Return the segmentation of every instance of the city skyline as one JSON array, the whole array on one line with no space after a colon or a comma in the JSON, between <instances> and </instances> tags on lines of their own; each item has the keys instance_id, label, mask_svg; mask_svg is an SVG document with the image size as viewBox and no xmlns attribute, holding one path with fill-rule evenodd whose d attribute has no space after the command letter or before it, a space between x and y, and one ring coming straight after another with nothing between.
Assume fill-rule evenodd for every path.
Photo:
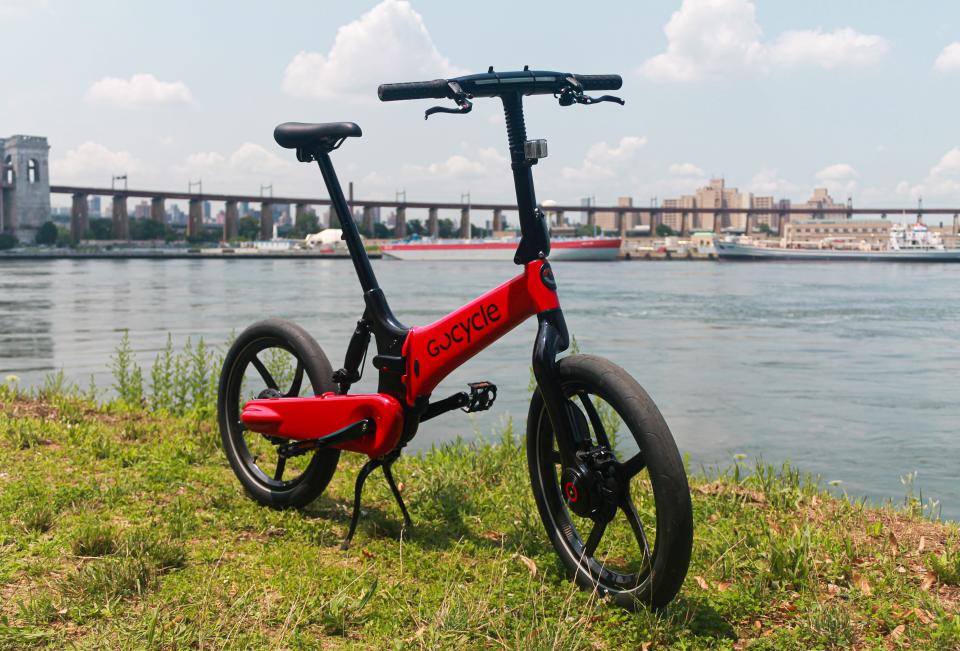
<instances>
[{"instance_id":1,"label":"city skyline","mask_svg":"<svg viewBox=\"0 0 960 651\"><path fill-rule=\"evenodd\" d=\"M324 6L298 2L286 10L304 16L285 36L262 45L245 38L266 18L261 9L218 3L192 8L189 24L180 19L187 5L116 7L93 3L80 8L60 0L36 3L2 1L3 39L8 51L32 51L31 66L12 67L0 111L6 131L50 138L52 182L102 184L113 174L126 172L137 187L172 188L201 177L209 191L247 191L269 182L284 194L313 195L323 191L314 169L296 163L269 139L273 124L288 119L356 119L366 135L337 153L341 176L354 181L358 196L385 197L405 188L412 198L471 192L476 200L503 201L512 194L499 107L481 101L467 118L441 116L422 122L426 101L387 105L374 101L376 84L524 65L623 74L626 106L560 109L544 98L529 102L531 135L549 139L552 153L538 168L539 197L568 203L593 194L606 204L624 193L640 198L673 196L720 176L736 180L742 191L801 200L810 187L823 186L862 205L905 205L922 195L929 205L946 205L960 194L960 149L949 109L959 100L956 80L960 74L960 7L941 2L923 12L890 2L869 13L827 2L761 6L744 0L697 0L650 6L620 5L616 25L590 7L566 6L568 17L533 48L526 25L534 24L539 7L497 5L474 11L431 1L408 3L392 0ZM89 43L112 42L113 48L75 47L69 35L79 29ZM570 49L571 41L591 42L590 33L606 34L601 46ZM222 47L210 35L216 31L235 35ZM179 35L175 42L146 38L157 32ZM506 25L495 17L508 9L518 19ZM491 34L498 35L496 56L489 54Z\"/></svg>"}]
</instances>

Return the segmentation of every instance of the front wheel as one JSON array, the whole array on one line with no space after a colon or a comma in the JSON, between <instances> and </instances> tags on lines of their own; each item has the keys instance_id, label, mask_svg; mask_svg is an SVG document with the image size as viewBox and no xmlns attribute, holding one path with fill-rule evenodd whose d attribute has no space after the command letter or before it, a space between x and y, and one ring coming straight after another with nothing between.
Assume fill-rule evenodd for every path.
<instances>
[{"instance_id":1,"label":"front wheel","mask_svg":"<svg viewBox=\"0 0 960 651\"><path fill-rule=\"evenodd\" d=\"M630 375L607 359L577 353L557 362L562 390L570 405L574 424L590 442L577 455L586 475L566 468L539 389L531 401L527 425L527 455L534 496L548 535L567 571L581 588L611 596L621 606L633 610L639 602L658 608L667 605L681 588L692 552L693 524L690 494L682 459L667 425L652 399Z\"/></svg>"}]
</instances>

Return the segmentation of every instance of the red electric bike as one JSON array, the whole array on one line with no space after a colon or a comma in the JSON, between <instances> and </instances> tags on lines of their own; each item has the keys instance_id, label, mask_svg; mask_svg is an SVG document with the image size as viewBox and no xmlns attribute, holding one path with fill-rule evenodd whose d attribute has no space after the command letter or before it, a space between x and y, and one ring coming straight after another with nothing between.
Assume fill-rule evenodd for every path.
<instances>
[{"instance_id":1,"label":"red electric bike","mask_svg":"<svg viewBox=\"0 0 960 651\"><path fill-rule=\"evenodd\" d=\"M329 153L362 131L355 123L281 124L273 133L279 146L296 150L298 161L318 163L363 292L364 310L349 343L342 368L334 371L319 344L298 325L274 318L255 323L238 336L226 356L219 384L218 417L224 448L232 468L248 493L262 505L300 508L318 497L329 483L343 449L369 456L356 480L352 518L342 548L346 549L357 528L363 484L372 471L381 467L408 527L411 520L391 471L392 464L425 421L457 408L467 412L489 409L496 397L496 385L484 381L438 401L430 396L447 374L534 314L539 323L531 360L537 384L529 409L525 442L534 497L548 536L565 567L580 587L610 596L627 609L643 603L658 607L667 604L681 588L690 560L693 528L690 495L683 462L663 417L643 388L618 365L594 355L574 354L557 359L570 343L551 265L548 225L535 199L532 166L547 153L545 140L527 140L522 103L523 96L551 94L564 106L624 101L612 96L590 97L585 90L617 90L623 83L618 75L585 75L529 70L499 73L489 72L445 80L381 85L378 93L381 101L451 98L457 107L432 107L425 113L470 113L473 98L499 98L503 104L522 235L514 259L524 272L428 326L406 327L394 316L376 278L333 167ZM360 379L371 335L377 347L372 363L379 373L378 393L352 395L348 390Z\"/></svg>"}]
</instances>

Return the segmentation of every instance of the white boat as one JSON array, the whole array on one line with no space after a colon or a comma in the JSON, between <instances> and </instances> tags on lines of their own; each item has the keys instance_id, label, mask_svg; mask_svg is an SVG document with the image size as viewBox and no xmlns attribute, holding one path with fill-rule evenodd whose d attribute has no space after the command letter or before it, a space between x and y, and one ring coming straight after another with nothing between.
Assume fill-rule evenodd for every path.
<instances>
[{"instance_id":1,"label":"white boat","mask_svg":"<svg viewBox=\"0 0 960 651\"><path fill-rule=\"evenodd\" d=\"M720 259L745 260L825 260L903 262L960 262L960 249L946 249L939 234L930 232L926 225L917 223L912 225L896 224L891 226L890 236L885 247L875 249L865 242L841 238L828 238L813 245L817 248L800 248L777 246L763 246L743 243L737 239L717 240L715 244L717 254Z\"/></svg>"},{"instance_id":2,"label":"white boat","mask_svg":"<svg viewBox=\"0 0 960 651\"><path fill-rule=\"evenodd\" d=\"M395 242L381 247L384 257L402 260L457 261L474 260L490 261L495 260L512 260L520 238L506 238L504 239L475 239L465 240L443 239L429 239ZM621 239L613 237L597 237L595 238L556 238L551 240L551 249L549 257L550 261L612 261L618 258L621 246Z\"/></svg>"}]
</instances>

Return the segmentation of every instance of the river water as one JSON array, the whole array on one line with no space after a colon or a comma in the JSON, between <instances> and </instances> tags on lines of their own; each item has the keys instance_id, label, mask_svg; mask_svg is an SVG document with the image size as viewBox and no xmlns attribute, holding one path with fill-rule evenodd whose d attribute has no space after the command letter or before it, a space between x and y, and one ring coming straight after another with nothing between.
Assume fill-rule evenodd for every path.
<instances>
[{"instance_id":1,"label":"river water","mask_svg":"<svg viewBox=\"0 0 960 651\"><path fill-rule=\"evenodd\" d=\"M582 351L608 356L632 373L655 399L692 466L729 465L738 453L779 464L786 460L855 496L902 501L907 490L900 477L915 472L914 490L941 501L944 517L960 519L958 415L960 379L960 268L951 266L841 263L658 262L554 263L567 321ZM171 333L178 346L190 336L221 345L231 333L264 316L280 316L301 323L314 335L337 368L363 303L350 261L337 260L0 261L0 378L15 373L24 385L39 384L47 373L63 369L69 378L85 386L92 372L101 387L110 386L109 357L126 329L141 363L146 367ZM533 318L449 377L434 394L440 396L462 389L465 382L488 379L500 386L498 401L491 411L468 416L455 412L426 423L410 447L417 449L457 437L491 436L509 414L522 431L527 406L530 356L537 321ZM513 264L383 261L372 263L395 312L406 325L426 324L517 273ZM358 391L375 389L369 366Z\"/></svg>"}]
</instances>

